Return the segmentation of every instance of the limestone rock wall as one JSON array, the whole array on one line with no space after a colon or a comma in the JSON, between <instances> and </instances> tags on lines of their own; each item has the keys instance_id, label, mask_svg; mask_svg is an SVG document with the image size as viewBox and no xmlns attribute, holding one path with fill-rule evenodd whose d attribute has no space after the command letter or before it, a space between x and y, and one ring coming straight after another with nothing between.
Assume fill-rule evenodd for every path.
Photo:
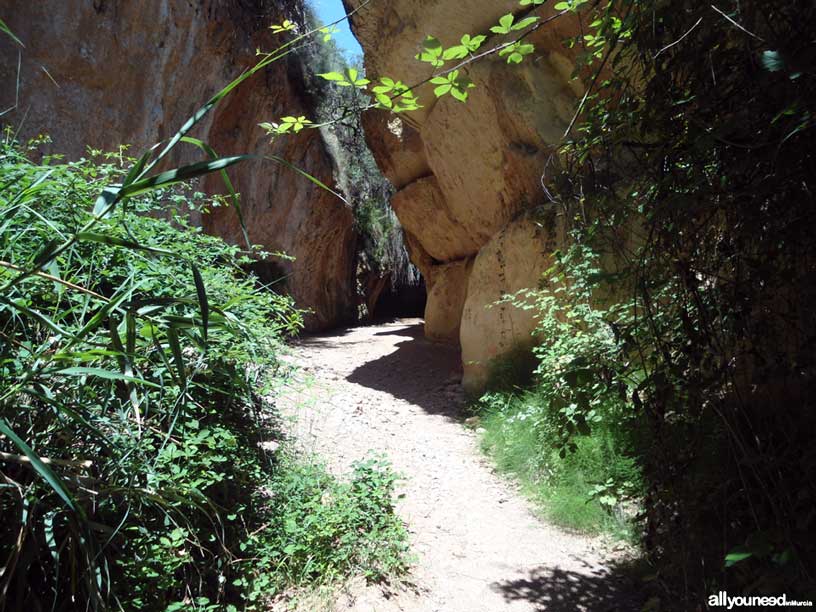
<instances>
[{"instance_id":1,"label":"limestone rock wall","mask_svg":"<svg viewBox=\"0 0 816 612\"><path fill-rule=\"evenodd\" d=\"M463 259L451 263L434 266L430 271L430 276L433 280L427 299L425 313L425 334L431 340L453 344L459 344L460 323L468 294L468 286L473 266L473 259Z\"/></svg>"},{"instance_id":2,"label":"limestone rock wall","mask_svg":"<svg viewBox=\"0 0 816 612\"><path fill-rule=\"evenodd\" d=\"M566 241L563 219L551 214L544 218L522 217L510 223L493 237L479 252L472 265L466 298L462 311L460 331L464 373L463 381L466 391L478 392L488 377L490 361L519 349L531 348L533 344L533 333L536 326L534 311L520 308L509 303L499 302L503 297L514 294L523 289L540 287L543 272L553 265L552 252ZM526 301L518 296L519 301Z\"/></svg>"},{"instance_id":3,"label":"limestone rock wall","mask_svg":"<svg viewBox=\"0 0 816 612\"><path fill-rule=\"evenodd\" d=\"M530 39L538 49L519 66L508 66L503 58L494 56L468 66L467 73L477 85L464 105L449 96L436 100L429 85L417 90L423 109L398 118L381 111L371 111L364 121L367 139L383 171L398 190L391 203L407 234L407 246L414 262L425 275L429 291L426 313L426 334L430 339L461 342L465 385L476 392L485 384L490 361L532 341L533 321L530 314L507 305L488 308L505 294L535 285L550 263L550 253L566 241L562 218L557 220L541 186L548 168L557 161L552 155L570 122L577 98L583 95L579 81L569 80L574 64L561 42L576 31L576 23L561 17L536 32ZM354 15L353 28L366 53L366 67L369 79L381 75L397 78L410 85L429 77L432 68L413 59L426 35L435 35L446 47L457 43L462 35L484 33L504 14L521 10L517 0L374 0ZM345 0L348 10L362 6L361 0Z\"/></svg>"},{"instance_id":4,"label":"limestone rock wall","mask_svg":"<svg viewBox=\"0 0 816 612\"><path fill-rule=\"evenodd\" d=\"M17 103L17 109L0 120L19 129L21 139L44 133L53 138L52 150L76 158L86 154L85 145L107 151L129 143L134 154L170 135L215 92L255 62L255 48L271 49L278 45L267 26L300 16L303 2L288 0L8 0L0 4L1 16L26 45L20 54L19 95L16 88L18 49L0 35L0 111ZM262 265L265 280L286 279L287 287L300 306L314 311L306 320L310 329L327 328L352 317L355 310L354 264L355 236L351 211L339 200L284 167L270 162L256 161L237 166L229 171L241 198L251 241L270 251L284 251L296 258L294 262L282 261ZM272 145L257 124L286 115L310 115L310 105L297 59L273 64L267 71L248 80L195 130L194 135L209 142L220 155L247 153L280 155L327 183L332 182L332 160L318 132L308 130ZM243 242L235 212L224 207L200 220L206 230L237 243ZM201 153L191 147L171 161L178 163L201 159ZM202 185L210 193L225 191L218 177L208 177Z\"/></svg>"}]
</instances>

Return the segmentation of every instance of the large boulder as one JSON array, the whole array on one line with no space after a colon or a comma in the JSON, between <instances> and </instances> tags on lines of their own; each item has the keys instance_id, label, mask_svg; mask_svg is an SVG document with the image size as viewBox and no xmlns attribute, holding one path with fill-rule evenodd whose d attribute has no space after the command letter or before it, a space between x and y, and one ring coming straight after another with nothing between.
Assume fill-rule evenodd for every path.
<instances>
[{"instance_id":1,"label":"large boulder","mask_svg":"<svg viewBox=\"0 0 816 612\"><path fill-rule=\"evenodd\" d=\"M475 254L479 250L476 238L468 235L467 230L448 209L447 200L440 189L436 177L430 176L415 180L399 191L393 196L391 204L404 230L415 236L425 252L437 261L451 261Z\"/></svg>"},{"instance_id":2,"label":"large boulder","mask_svg":"<svg viewBox=\"0 0 816 612\"><path fill-rule=\"evenodd\" d=\"M426 334L433 339L449 340L458 327L467 384L474 391L484 384L491 361L532 343L533 315L506 304L493 308L488 307L507 293L537 285L541 273L549 264L550 252L564 244L564 232L546 230L532 221L528 211L553 209L544 186L559 162L555 152L568 128L583 90L580 80L571 78L575 63L562 41L579 30L573 16L564 16L547 23L527 39L536 45L536 52L519 65L511 66L495 54L463 68L476 85L464 105L448 95L437 100L429 84L416 91L424 108L398 117L372 110L364 123L367 140L380 166L398 190L391 202L408 235L409 254L427 279ZM365 4L360 0L345 0L348 9L360 8L351 23L365 51L367 77L389 76L409 84L422 82L432 74L432 67L414 59L425 36L435 35L445 47L457 44L463 34L487 33L503 14L527 11L515 0L398 0ZM543 17L553 16L554 9L546 7L531 8ZM489 33L484 50L502 40ZM454 319L462 311L460 324Z\"/></svg>"},{"instance_id":3,"label":"large boulder","mask_svg":"<svg viewBox=\"0 0 816 612\"><path fill-rule=\"evenodd\" d=\"M477 249L485 244L523 209L543 201L545 197L539 182L553 152L553 143L558 143L570 120L569 110L572 93L544 56L538 63L511 68L500 58L492 58L473 66L468 73L477 85L465 105L448 95L435 103L422 128L426 157L440 188L450 216L461 228L460 232L474 242Z\"/></svg>"},{"instance_id":4,"label":"large boulder","mask_svg":"<svg viewBox=\"0 0 816 612\"><path fill-rule=\"evenodd\" d=\"M472 258L434 267L431 271L433 282L427 296L425 315L425 334L430 340L453 344L458 344L460 335L460 324L465 303L467 297L469 280L473 263Z\"/></svg>"},{"instance_id":5,"label":"large boulder","mask_svg":"<svg viewBox=\"0 0 816 612\"><path fill-rule=\"evenodd\" d=\"M552 212L547 215L526 216L510 223L481 249L474 262L469 276L466 301L463 308L460 332L463 367L463 385L468 393L476 393L483 389L497 361L516 351L527 349L534 345L535 310L522 308L502 300L524 289L541 287L543 273L553 265L552 253L558 246L566 243L563 217L557 217ZM524 297L516 296L518 302L527 303Z\"/></svg>"},{"instance_id":6,"label":"large boulder","mask_svg":"<svg viewBox=\"0 0 816 612\"><path fill-rule=\"evenodd\" d=\"M22 139L46 133L54 140L51 149L73 159L86 155L86 147L115 151L120 144L131 144L130 153L136 154L157 142L169 138L211 95L257 61L255 48L272 49L280 43L270 32L269 24L302 19L302 2L281 0L157 0L147 3L122 0L6 0L0 10L2 17L27 46L17 49L6 36L0 36L0 110L17 103L17 109L2 118L17 129ZM339 200L280 164L259 161L236 166L228 171L239 192L251 242L271 252L284 251L296 260L278 259L258 266L266 280L283 282L300 307L311 309L306 325L313 330L329 327L355 316L354 262L355 236L351 211ZM210 143L220 155L245 153L280 155L326 183L332 183L333 162L318 132L310 130L272 144L257 124L287 115L311 115L311 101L305 90L301 67L295 57L275 64L244 83L196 128L193 135ZM239 244L244 243L235 212L222 207L199 220L207 231ZM202 159L202 152L185 144L186 150L175 156L173 164ZM209 193L224 192L223 183L215 176L202 182ZM18 50L21 58L19 98L16 91Z\"/></svg>"},{"instance_id":7,"label":"large boulder","mask_svg":"<svg viewBox=\"0 0 816 612\"><path fill-rule=\"evenodd\" d=\"M382 110L372 109L362 115L362 124L366 134L367 143L383 173L398 191L419 177L427 176L431 174L425 155L424 145L417 129L401 118Z\"/></svg>"}]
</instances>

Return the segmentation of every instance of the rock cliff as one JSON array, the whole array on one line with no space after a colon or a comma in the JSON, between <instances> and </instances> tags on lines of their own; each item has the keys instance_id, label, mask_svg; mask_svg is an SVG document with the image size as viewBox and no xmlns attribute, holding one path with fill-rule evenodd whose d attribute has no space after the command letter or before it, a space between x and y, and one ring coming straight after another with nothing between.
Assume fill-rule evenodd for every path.
<instances>
[{"instance_id":1,"label":"rock cliff","mask_svg":"<svg viewBox=\"0 0 816 612\"><path fill-rule=\"evenodd\" d=\"M530 314L509 305L489 306L508 293L535 286L550 263L550 253L566 241L563 219L558 219L541 186L549 164L558 162L551 156L571 120L577 98L583 94L579 81L569 79L574 65L561 42L575 31L575 24L562 17L535 32L529 40L536 45L536 52L519 66L508 66L503 58L492 56L466 67L476 86L465 105L447 96L436 101L429 85L417 90L423 109L398 118L381 111L371 111L364 121L368 142L382 169L398 190L391 203L405 230L411 258L424 274L427 283L426 334L430 339L461 343L465 387L476 392L485 384L491 360L530 343L535 324ZM353 28L365 51L368 77L389 76L413 85L430 76L430 67L413 59L426 35L437 36L445 47L457 44L461 35L487 32L501 15L522 9L515 0L394 0L389 2L346 0L347 9L361 8L353 20Z\"/></svg>"},{"instance_id":2,"label":"rock cliff","mask_svg":"<svg viewBox=\"0 0 816 612\"><path fill-rule=\"evenodd\" d=\"M109 151L126 142L134 153L170 136L207 98L255 62L255 48L272 49L278 44L267 28L270 24L300 17L302 2L282 0L60 0L40 1L8 0L2 4L2 17L26 45L20 54L19 89L14 86L17 79L18 49L0 36L0 110L17 103L17 108L1 120L19 129L22 139L44 132L53 138L53 150L75 158L86 154L85 146ZM280 165L259 161L237 166L229 171L241 198L251 241L269 251L284 251L296 259L258 266L265 280L283 279L300 306L313 310L306 323L310 329L326 328L355 316L354 258L355 242L352 213L341 201ZM246 82L202 123L193 134L210 143L220 155L247 153L280 155L325 182L332 181L332 160L318 132L308 130L272 145L257 124L287 115L310 115L310 101L303 85L303 73L297 60L279 62ZM237 243L242 242L238 221L231 209L221 208L200 220L207 231ZM206 192L224 192L219 178L210 176L203 184ZM200 153L192 148L172 161L181 162L201 159Z\"/></svg>"}]
</instances>

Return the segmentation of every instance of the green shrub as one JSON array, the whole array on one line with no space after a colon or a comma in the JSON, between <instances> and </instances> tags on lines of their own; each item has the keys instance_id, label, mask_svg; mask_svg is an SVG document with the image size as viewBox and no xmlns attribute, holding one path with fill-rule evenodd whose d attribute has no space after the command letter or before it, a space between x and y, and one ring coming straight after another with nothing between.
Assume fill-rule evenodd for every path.
<instances>
[{"instance_id":1,"label":"green shrub","mask_svg":"<svg viewBox=\"0 0 816 612\"><path fill-rule=\"evenodd\" d=\"M288 482L304 473L295 463L263 450L262 443L280 438L267 388L287 371L276 360L286 336L300 329L301 317L288 298L262 288L243 271L251 255L189 225L186 212L221 204L182 188L162 189L129 198L104 218L93 220L94 202L106 186L121 181L132 162L121 153L63 164L53 156L36 165L8 138L0 149L0 424L0 514L0 557L7 560L0 584L0 607L66 610L120 607L126 610L252 609L263 604L259 593L275 594L294 581L325 579L360 570L374 579L401 567L402 533L390 502L392 482L385 466L355 474L353 498L338 515L326 509L319 515L341 529L370 530L345 545L346 564L320 557L335 553L324 540L320 550L292 549L282 539L278 502L288 494ZM288 512L312 523L318 508L304 495L291 501ZM341 491L339 484L322 474L312 491ZM378 554L377 538L394 538L381 544L393 552ZM363 503L372 522L361 523ZM316 565L305 570L301 567L307 557Z\"/></svg>"},{"instance_id":2,"label":"green shrub","mask_svg":"<svg viewBox=\"0 0 816 612\"><path fill-rule=\"evenodd\" d=\"M619 340L607 320L624 312L623 304L607 305L598 288L605 277L599 266L597 253L577 243L563 253L555 253L555 265L545 273L541 288L520 291L504 300L516 307L533 311L537 319L533 352L517 351L491 364L490 391L476 403L486 430L482 447L494 457L500 470L516 475L530 495L542 502L547 515L560 525L587 532L609 531L629 535L636 506L643 493L642 477L632 452L638 429L627 408L626 390L608 384L618 368Z\"/></svg>"},{"instance_id":3,"label":"green shrub","mask_svg":"<svg viewBox=\"0 0 816 612\"><path fill-rule=\"evenodd\" d=\"M268 523L263 533L251 539L251 545L255 552L252 569L260 573L264 590L291 584L298 585L329 581L352 574L362 575L371 580L379 581L403 572L406 568L407 552L407 531L394 512L393 499L396 477L383 459L371 459L354 464L348 483L337 481L320 465L299 460L286 460L270 483L271 496L264 503Z\"/></svg>"},{"instance_id":4,"label":"green shrub","mask_svg":"<svg viewBox=\"0 0 816 612\"><path fill-rule=\"evenodd\" d=\"M545 515L557 525L587 533L607 532L620 537L631 538L633 511L642 486L635 460L627 453L623 436L601 426L595 426L589 435L577 435L572 449L564 453L552 417L546 417L550 410L547 398L537 387L526 391L488 393L481 398L477 406L481 416L480 422L485 431L481 440L482 449L493 458L499 470L516 478L527 495L540 504Z\"/></svg>"},{"instance_id":5,"label":"green shrub","mask_svg":"<svg viewBox=\"0 0 816 612\"><path fill-rule=\"evenodd\" d=\"M552 175L551 205L573 222L575 238L617 261L626 309L607 317L620 348L606 383L621 394L637 435L635 450L649 491L644 503L644 547L671 593L665 598L688 610L719 589L748 594L785 593L811 597L816 590L816 516L812 505L816 497L813 402L816 392L814 247L816 168L812 134L816 115L816 82L794 58L816 58L816 41L803 34L816 26L816 7L811 3L726 1L715 6L684 0L669 3L643 0L615 5L571 4L592 26L568 43L579 50L577 75L589 64L594 84L561 151L563 167Z\"/></svg>"}]
</instances>

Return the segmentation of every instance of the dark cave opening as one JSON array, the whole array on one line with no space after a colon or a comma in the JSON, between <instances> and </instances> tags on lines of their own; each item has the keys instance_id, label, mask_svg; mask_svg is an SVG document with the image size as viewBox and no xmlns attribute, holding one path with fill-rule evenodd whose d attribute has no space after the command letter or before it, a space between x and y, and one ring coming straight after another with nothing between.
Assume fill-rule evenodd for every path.
<instances>
[{"instance_id":1,"label":"dark cave opening","mask_svg":"<svg viewBox=\"0 0 816 612\"><path fill-rule=\"evenodd\" d=\"M397 284L387 283L376 299L370 313L370 322L401 318L423 317L427 298L427 292L424 278L420 277L418 283L401 283Z\"/></svg>"},{"instance_id":2,"label":"dark cave opening","mask_svg":"<svg viewBox=\"0 0 816 612\"><path fill-rule=\"evenodd\" d=\"M263 288L271 290L277 293L286 293L286 281L289 275L281 264L278 262L267 260L257 260L243 266L244 270L255 275L259 288Z\"/></svg>"}]
</instances>

